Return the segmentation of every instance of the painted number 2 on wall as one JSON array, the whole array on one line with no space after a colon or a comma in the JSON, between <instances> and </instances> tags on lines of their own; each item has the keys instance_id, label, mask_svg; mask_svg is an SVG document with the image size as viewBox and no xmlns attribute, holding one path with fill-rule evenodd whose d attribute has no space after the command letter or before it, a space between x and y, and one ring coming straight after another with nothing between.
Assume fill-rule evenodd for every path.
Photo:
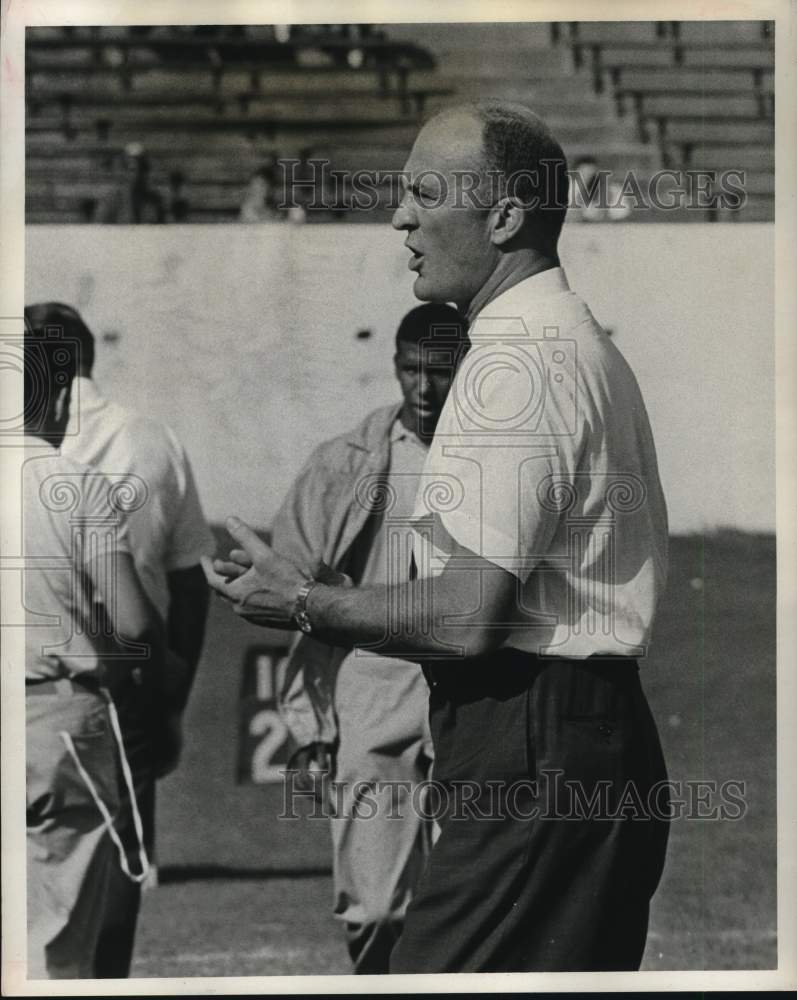
<instances>
[{"instance_id":1,"label":"painted number 2 on wall","mask_svg":"<svg viewBox=\"0 0 797 1000\"><path fill-rule=\"evenodd\" d=\"M264 784L282 782L283 770L296 746L278 710L276 698L284 675L286 664L285 650L262 647L251 647L246 652L241 689L239 723L239 745L237 779L239 784Z\"/></svg>"}]
</instances>

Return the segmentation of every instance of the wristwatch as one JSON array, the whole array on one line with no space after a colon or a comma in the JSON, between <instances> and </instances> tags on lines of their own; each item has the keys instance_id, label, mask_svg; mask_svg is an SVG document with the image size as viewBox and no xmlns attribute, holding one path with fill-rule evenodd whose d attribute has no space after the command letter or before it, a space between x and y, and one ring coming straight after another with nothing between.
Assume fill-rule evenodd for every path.
<instances>
[{"instance_id":1,"label":"wristwatch","mask_svg":"<svg viewBox=\"0 0 797 1000\"><path fill-rule=\"evenodd\" d=\"M311 591L316 585L319 582L313 579L308 579L301 586L296 596L293 614L293 618L299 628L303 633L308 634L312 632L312 624L309 618L307 610L307 600Z\"/></svg>"}]
</instances>

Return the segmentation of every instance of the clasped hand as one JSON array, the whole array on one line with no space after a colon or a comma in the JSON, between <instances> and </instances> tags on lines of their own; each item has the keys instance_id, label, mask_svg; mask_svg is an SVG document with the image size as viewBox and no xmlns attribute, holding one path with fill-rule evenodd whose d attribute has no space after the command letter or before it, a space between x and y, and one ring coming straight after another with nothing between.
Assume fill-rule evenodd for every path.
<instances>
[{"instance_id":1,"label":"clasped hand","mask_svg":"<svg viewBox=\"0 0 797 1000\"><path fill-rule=\"evenodd\" d=\"M208 584L221 597L231 603L236 614L255 624L269 627L287 629L296 628L293 615L299 588L310 578L329 586L349 588L353 585L350 577L334 570L319 558L310 565L310 574L303 573L292 561L274 551L247 525L236 516L227 519L227 530L242 547L232 549L226 559L202 558L202 564Z\"/></svg>"},{"instance_id":2,"label":"clasped hand","mask_svg":"<svg viewBox=\"0 0 797 1000\"><path fill-rule=\"evenodd\" d=\"M226 559L211 559L203 557L202 564L209 586L221 597L231 603L235 613L254 624L283 629L296 628L292 617L298 592L302 585L308 578L291 561L277 553L268 545L246 524L237 517L229 517L226 522L227 530L242 548L233 548Z\"/></svg>"}]
</instances>

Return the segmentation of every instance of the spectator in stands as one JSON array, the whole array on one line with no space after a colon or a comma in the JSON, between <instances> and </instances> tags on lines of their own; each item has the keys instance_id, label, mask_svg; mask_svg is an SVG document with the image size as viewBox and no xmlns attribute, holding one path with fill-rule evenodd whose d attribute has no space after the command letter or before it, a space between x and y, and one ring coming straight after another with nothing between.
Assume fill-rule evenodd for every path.
<instances>
[{"instance_id":1,"label":"spectator in stands","mask_svg":"<svg viewBox=\"0 0 797 1000\"><path fill-rule=\"evenodd\" d=\"M167 660L164 629L140 581L130 549L128 530L110 480L59 451L70 415L78 353L74 338L52 338L40 323L47 315L26 312L24 397L26 459L22 474L25 571L26 645L25 663L28 976L32 979L92 978L95 974L95 951L106 905L121 882L146 876L146 857L142 851L129 863L115 829L125 791L136 808L129 782L121 778L123 753L113 703L106 686L136 663L150 686L157 680L152 671ZM119 660L130 652L130 642L149 645L149 659ZM98 625L94 601L103 602L108 628Z\"/></svg>"},{"instance_id":2,"label":"spectator in stands","mask_svg":"<svg viewBox=\"0 0 797 1000\"><path fill-rule=\"evenodd\" d=\"M240 221L248 223L255 223L281 221L284 217L276 206L276 194L275 171L273 164L269 163L257 170L253 175L248 183L241 206L239 216Z\"/></svg>"},{"instance_id":3,"label":"spectator in stands","mask_svg":"<svg viewBox=\"0 0 797 1000\"><path fill-rule=\"evenodd\" d=\"M309 209L319 204L323 206L327 204L325 187L326 183L323 171L319 189L319 182L314 164L310 162L314 155L313 147L304 147L298 151L298 163L283 166L284 190L285 199L288 205L288 217L291 222L302 223L307 221Z\"/></svg>"},{"instance_id":4,"label":"spectator in stands","mask_svg":"<svg viewBox=\"0 0 797 1000\"><path fill-rule=\"evenodd\" d=\"M34 328L61 327L81 345L81 358L75 380L79 390L61 453L107 475L136 477L146 486L146 501L128 515L128 544L147 595L166 631L169 650L179 658L180 673L166 673L168 663L158 664L163 673L161 686L139 685L128 670L111 688L117 706L143 827L144 844L150 858L154 849L155 781L177 767L182 739L182 718L201 651L208 600L199 557L214 551L214 542L204 518L187 455L170 428L104 399L93 379L94 337L75 309L59 303L44 303L27 307L26 314ZM110 892L96 953L96 975L100 978L121 978L129 975L141 890L117 868L110 876ZM116 828L127 850L135 854L136 842L131 801L123 796Z\"/></svg>"},{"instance_id":5,"label":"spectator in stands","mask_svg":"<svg viewBox=\"0 0 797 1000\"><path fill-rule=\"evenodd\" d=\"M313 760L322 768L333 759L334 778L343 795L333 798L332 836L335 913L346 929L349 952L357 973L387 973L390 954L402 930L404 916L430 847L431 823L410 806L411 793L428 777L431 749L427 719L428 689L418 664L341 647L329 648L306 636L293 647L280 710L300 747L294 761L303 779ZM451 306L426 304L412 309L401 321L396 336L395 371L403 396L402 402L372 411L358 427L319 446L310 457L271 524L273 545L310 566L322 558L360 584L405 580L409 567L391 561L409 517L430 442L460 356L468 346L464 320ZM402 782L406 797L397 816L390 813L395 787L373 791L380 804L375 816L357 816L358 786L362 782ZM445 354L445 361L435 361L435 352Z\"/></svg>"},{"instance_id":6,"label":"spectator in stands","mask_svg":"<svg viewBox=\"0 0 797 1000\"><path fill-rule=\"evenodd\" d=\"M573 196L572 203L577 210L581 221L589 222L602 221L619 221L628 217L631 211L631 206L628 199L624 197L620 186L613 182L609 171L600 170L596 158L592 156L582 156L575 161L571 172Z\"/></svg>"},{"instance_id":7,"label":"spectator in stands","mask_svg":"<svg viewBox=\"0 0 797 1000\"><path fill-rule=\"evenodd\" d=\"M128 145L125 150L124 159L125 176L117 188L100 207L98 213L98 221L106 223L130 224L149 223L163 223L167 220L162 196L150 183L150 160L142 145L136 142Z\"/></svg>"},{"instance_id":8,"label":"spectator in stands","mask_svg":"<svg viewBox=\"0 0 797 1000\"><path fill-rule=\"evenodd\" d=\"M176 170L169 173L169 222L182 223L188 221L189 203L185 193L185 186L186 178L182 171Z\"/></svg>"}]
</instances>

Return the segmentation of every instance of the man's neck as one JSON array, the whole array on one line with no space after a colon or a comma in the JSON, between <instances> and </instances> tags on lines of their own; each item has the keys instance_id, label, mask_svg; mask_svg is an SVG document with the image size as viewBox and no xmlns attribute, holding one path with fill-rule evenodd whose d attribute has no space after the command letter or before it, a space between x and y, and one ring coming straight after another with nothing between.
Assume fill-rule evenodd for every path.
<instances>
[{"instance_id":1,"label":"man's neck","mask_svg":"<svg viewBox=\"0 0 797 1000\"><path fill-rule=\"evenodd\" d=\"M399 420L403 427L415 437L427 449L430 445L434 435L434 429L429 433L422 433L417 419L412 412L408 412L406 406L399 412Z\"/></svg>"},{"instance_id":2,"label":"man's neck","mask_svg":"<svg viewBox=\"0 0 797 1000\"><path fill-rule=\"evenodd\" d=\"M559 266L558 257L544 257L536 254L532 257L525 257L520 260L512 260L509 256L501 260L497 268L467 306L459 306L460 310L465 313L469 326L487 304L520 282L534 275Z\"/></svg>"}]
</instances>

